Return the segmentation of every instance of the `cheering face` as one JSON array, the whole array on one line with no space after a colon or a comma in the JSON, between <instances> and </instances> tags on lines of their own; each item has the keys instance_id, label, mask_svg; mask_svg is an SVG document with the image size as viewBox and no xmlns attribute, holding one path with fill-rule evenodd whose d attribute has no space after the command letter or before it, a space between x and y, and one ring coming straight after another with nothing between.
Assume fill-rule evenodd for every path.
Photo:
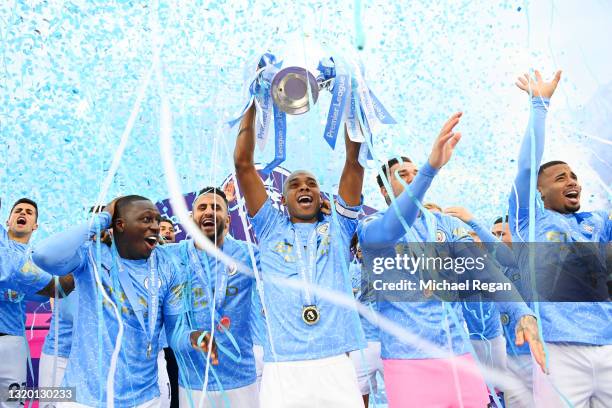
<instances>
[{"instance_id":1,"label":"cheering face","mask_svg":"<svg viewBox=\"0 0 612 408\"><path fill-rule=\"evenodd\" d=\"M119 246L120 242L125 244L128 259L145 259L149 257L157 244L160 231L160 224L161 216L158 210L153 203L147 200L141 200L132 202L122 209L122 214L117 219L113 228L115 237Z\"/></svg>"},{"instance_id":2,"label":"cheering face","mask_svg":"<svg viewBox=\"0 0 612 408\"><path fill-rule=\"evenodd\" d=\"M222 197L214 193L207 193L198 197L193 206L192 216L194 221L199 227L203 234L213 242L215 242L220 238L224 237L227 231L226 225L229 225L230 219L227 206Z\"/></svg>"},{"instance_id":3,"label":"cheering face","mask_svg":"<svg viewBox=\"0 0 612 408\"><path fill-rule=\"evenodd\" d=\"M287 206L288 211L291 218L292 222L309 222L316 221L321 207L320 189L317 181L311 173L304 171L292 173L286 181L282 200L282 204Z\"/></svg>"},{"instance_id":4,"label":"cheering face","mask_svg":"<svg viewBox=\"0 0 612 408\"><path fill-rule=\"evenodd\" d=\"M544 169L538 178L538 189L541 193L542 199L546 208L562 213L573 213L579 210L580 206L581 187L577 179L576 175L567 164L558 164Z\"/></svg>"},{"instance_id":5,"label":"cheering face","mask_svg":"<svg viewBox=\"0 0 612 408\"><path fill-rule=\"evenodd\" d=\"M20 237L31 235L33 231L37 229L37 212L35 207L27 203L19 203L12 211L6 224L9 231L13 236Z\"/></svg>"},{"instance_id":6,"label":"cheering face","mask_svg":"<svg viewBox=\"0 0 612 408\"><path fill-rule=\"evenodd\" d=\"M495 224L494 224L490 232L499 239L505 244L511 247L512 245L512 240L510 228L507 222L502 223L500 222Z\"/></svg>"},{"instance_id":7,"label":"cheering face","mask_svg":"<svg viewBox=\"0 0 612 408\"><path fill-rule=\"evenodd\" d=\"M394 197L398 197L404 190L404 184L410 184L418 172L418 170L415 164L410 162L405 162L401 163L398 163L392 166L389 171L390 175L389 182L391 186ZM390 204L391 202L388 192L385 186L381 187L381 191L387 202Z\"/></svg>"},{"instance_id":8,"label":"cheering face","mask_svg":"<svg viewBox=\"0 0 612 408\"><path fill-rule=\"evenodd\" d=\"M160 234L166 243L174 243L175 241L175 234L174 227L171 223L166 221L162 221L160 224Z\"/></svg>"}]
</instances>

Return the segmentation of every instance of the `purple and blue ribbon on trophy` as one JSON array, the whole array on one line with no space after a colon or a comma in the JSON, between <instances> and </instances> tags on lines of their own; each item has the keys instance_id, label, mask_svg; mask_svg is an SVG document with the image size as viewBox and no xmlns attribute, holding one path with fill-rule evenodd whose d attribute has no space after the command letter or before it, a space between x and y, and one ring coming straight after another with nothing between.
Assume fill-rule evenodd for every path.
<instances>
[{"instance_id":1,"label":"purple and blue ribbon on trophy","mask_svg":"<svg viewBox=\"0 0 612 408\"><path fill-rule=\"evenodd\" d=\"M259 60L255 72L247 79L248 93L248 100L239 116L228 123L230 127L235 126L254 102L257 111L256 134L258 146L265 145L271 120L274 124L275 146L275 158L261 171L267 175L286 159L286 114L298 115L309 111L311 105L317 103L319 92L324 89L329 90L332 95L323 137L333 150L336 145L337 138L341 125L346 122L349 137L352 141L362 143L359 158L364 168L372 158L370 150L372 143L372 128L380 124L395 124L396 122L365 82L362 66L354 63L348 64L339 58L327 57L320 60L316 69L316 76L306 68L291 66L282 68L283 62L278 60L273 53L265 53Z\"/></svg>"}]
</instances>

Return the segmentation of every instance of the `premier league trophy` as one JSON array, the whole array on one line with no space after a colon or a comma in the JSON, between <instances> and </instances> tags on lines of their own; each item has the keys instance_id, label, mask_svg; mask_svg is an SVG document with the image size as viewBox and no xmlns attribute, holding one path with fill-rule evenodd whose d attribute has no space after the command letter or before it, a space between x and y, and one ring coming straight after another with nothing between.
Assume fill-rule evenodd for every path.
<instances>
[{"instance_id":1,"label":"premier league trophy","mask_svg":"<svg viewBox=\"0 0 612 408\"><path fill-rule=\"evenodd\" d=\"M362 143L359 160L364 164L371 160L372 130L379 124L395 124L395 121L367 86L360 65L337 56L329 56L315 59L305 64L291 64L289 60L280 60L273 54L268 51L259 58L256 69L250 68L252 73L247 81L249 99L241 114L229 123L230 127L238 123L246 110L254 103L258 112L257 131L257 143L262 149L267 139L269 125L273 118L275 139L275 159L264 168L264 174L268 174L286 158L286 114L299 115L306 113L319 100L320 92L326 89L332 93L324 135L325 140L334 149L341 124L346 123L349 136L351 140Z\"/></svg>"}]
</instances>

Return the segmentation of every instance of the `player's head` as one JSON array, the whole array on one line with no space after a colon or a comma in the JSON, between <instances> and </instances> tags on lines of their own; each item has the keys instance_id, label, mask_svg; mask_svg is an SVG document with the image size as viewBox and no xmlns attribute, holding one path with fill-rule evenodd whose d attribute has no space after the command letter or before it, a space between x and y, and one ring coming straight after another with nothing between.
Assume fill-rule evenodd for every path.
<instances>
[{"instance_id":1,"label":"player's head","mask_svg":"<svg viewBox=\"0 0 612 408\"><path fill-rule=\"evenodd\" d=\"M299 170L291 173L285 181L283 187L283 191L282 204L286 206L292 222L313 222L317 220L320 211L321 205L320 187L316 178L312 173L304 170Z\"/></svg>"},{"instance_id":2,"label":"player's head","mask_svg":"<svg viewBox=\"0 0 612 408\"><path fill-rule=\"evenodd\" d=\"M504 217L500 217L495 220L490 232L507 245L511 246L512 242L512 238L510 228L508 222L508 217L507 215Z\"/></svg>"},{"instance_id":3,"label":"player's head","mask_svg":"<svg viewBox=\"0 0 612 408\"><path fill-rule=\"evenodd\" d=\"M567 163L560 161L551 161L541 165L538 172L538 189L541 193L542 199L546 208L562 213L572 213L578 211L580 206L581 187L575 174Z\"/></svg>"},{"instance_id":4,"label":"player's head","mask_svg":"<svg viewBox=\"0 0 612 408\"><path fill-rule=\"evenodd\" d=\"M441 207L434 203L430 202L428 203L423 204L423 207L430 211L431 212L443 213L443 211Z\"/></svg>"},{"instance_id":5,"label":"player's head","mask_svg":"<svg viewBox=\"0 0 612 408\"><path fill-rule=\"evenodd\" d=\"M160 228L159 224L161 217L157 207L147 198L137 195L129 195L120 198L116 201L112 224L113 234L116 244L121 256L128 259L144 259L148 258L158 242Z\"/></svg>"},{"instance_id":6,"label":"player's head","mask_svg":"<svg viewBox=\"0 0 612 408\"><path fill-rule=\"evenodd\" d=\"M23 240L25 242L29 241L32 234L38 227L37 223L38 215L38 208L36 202L27 198L21 198L14 203L11 209L6 225L11 237Z\"/></svg>"},{"instance_id":7,"label":"player's head","mask_svg":"<svg viewBox=\"0 0 612 408\"><path fill-rule=\"evenodd\" d=\"M406 184L410 184L413 180L419 170L413 162L408 158L404 156L395 157L387 161L381 168L381 174L377 175L376 179L379 186L380 190L386 201L390 205L392 203L390 193L385 184L384 180L387 180L392 190L391 193L394 197L398 197L404 190L404 186L400 179Z\"/></svg>"},{"instance_id":8,"label":"player's head","mask_svg":"<svg viewBox=\"0 0 612 408\"><path fill-rule=\"evenodd\" d=\"M166 243L175 243L175 227L173 222L170 218L166 217L162 217L160 224L160 234Z\"/></svg>"},{"instance_id":9,"label":"player's head","mask_svg":"<svg viewBox=\"0 0 612 408\"><path fill-rule=\"evenodd\" d=\"M205 187L200 191L193 204L192 213L192 218L205 236L214 242L221 243L228 230L225 226L229 226L230 220L230 216L228 210L228 204L226 196L224 192L218 188L214 187Z\"/></svg>"}]
</instances>

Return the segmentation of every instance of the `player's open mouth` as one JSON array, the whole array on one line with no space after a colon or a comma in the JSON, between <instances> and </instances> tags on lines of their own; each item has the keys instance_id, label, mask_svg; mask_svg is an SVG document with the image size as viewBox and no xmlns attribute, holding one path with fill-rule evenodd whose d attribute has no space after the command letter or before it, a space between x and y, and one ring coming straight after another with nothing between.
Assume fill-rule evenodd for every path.
<instances>
[{"instance_id":1,"label":"player's open mouth","mask_svg":"<svg viewBox=\"0 0 612 408\"><path fill-rule=\"evenodd\" d=\"M201 225L202 227L207 228L213 228L215 227L215 223L214 219L210 218L209 218L202 220Z\"/></svg>"},{"instance_id":2,"label":"player's open mouth","mask_svg":"<svg viewBox=\"0 0 612 408\"><path fill-rule=\"evenodd\" d=\"M297 198L297 202L300 207L305 208L310 208L314 200L313 199L310 195L299 195Z\"/></svg>"},{"instance_id":3,"label":"player's open mouth","mask_svg":"<svg viewBox=\"0 0 612 408\"><path fill-rule=\"evenodd\" d=\"M579 202L580 191L577 189L572 189L565 192L564 195L572 204L578 204Z\"/></svg>"},{"instance_id":4,"label":"player's open mouth","mask_svg":"<svg viewBox=\"0 0 612 408\"><path fill-rule=\"evenodd\" d=\"M17 225L26 225L27 222L25 217L18 217L17 222L16 220Z\"/></svg>"},{"instance_id":5,"label":"player's open mouth","mask_svg":"<svg viewBox=\"0 0 612 408\"><path fill-rule=\"evenodd\" d=\"M146 237L145 237L144 241L149 248L152 249L157 245L158 241L157 236L152 236L154 235Z\"/></svg>"}]
</instances>

